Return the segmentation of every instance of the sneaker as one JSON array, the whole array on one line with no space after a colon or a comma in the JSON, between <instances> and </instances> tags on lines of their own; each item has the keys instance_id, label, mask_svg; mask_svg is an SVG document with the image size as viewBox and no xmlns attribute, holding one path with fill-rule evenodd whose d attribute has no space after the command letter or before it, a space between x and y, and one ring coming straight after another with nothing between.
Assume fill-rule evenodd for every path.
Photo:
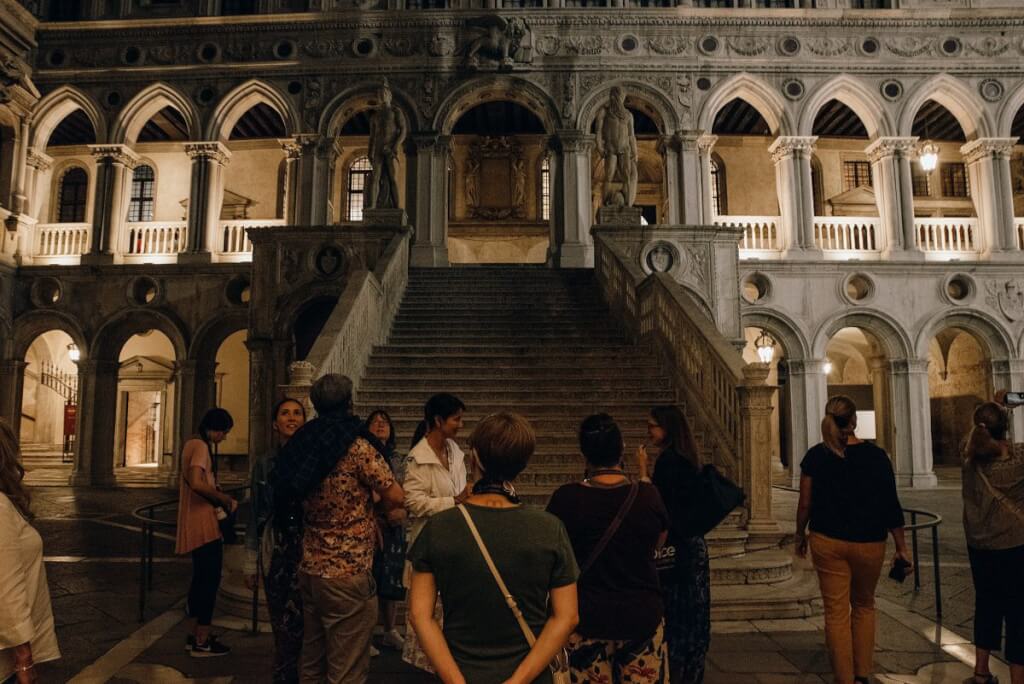
<instances>
[{"instance_id":1,"label":"sneaker","mask_svg":"<svg viewBox=\"0 0 1024 684\"><path fill-rule=\"evenodd\" d=\"M380 651L372 645L370 645L370 657L372 658L376 657L380 655Z\"/></svg>"},{"instance_id":2,"label":"sneaker","mask_svg":"<svg viewBox=\"0 0 1024 684\"><path fill-rule=\"evenodd\" d=\"M194 646L195 640L193 635L187 635L186 637L184 650L187 652L191 652Z\"/></svg>"},{"instance_id":3,"label":"sneaker","mask_svg":"<svg viewBox=\"0 0 1024 684\"><path fill-rule=\"evenodd\" d=\"M216 637L210 636L205 643L201 644L197 642L193 643L190 655L197 658L208 657L215 657L227 655L231 652L231 648L219 642Z\"/></svg>"},{"instance_id":4,"label":"sneaker","mask_svg":"<svg viewBox=\"0 0 1024 684\"><path fill-rule=\"evenodd\" d=\"M395 628L384 633L382 639L382 644L387 647L392 649L401 651L404 646L404 639Z\"/></svg>"}]
</instances>

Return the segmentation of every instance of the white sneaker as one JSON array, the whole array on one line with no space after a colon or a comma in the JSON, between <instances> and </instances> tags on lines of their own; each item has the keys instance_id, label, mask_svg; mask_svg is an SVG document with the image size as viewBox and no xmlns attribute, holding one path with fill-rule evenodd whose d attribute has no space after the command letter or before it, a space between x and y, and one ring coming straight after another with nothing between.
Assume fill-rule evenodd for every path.
<instances>
[{"instance_id":1,"label":"white sneaker","mask_svg":"<svg viewBox=\"0 0 1024 684\"><path fill-rule=\"evenodd\" d=\"M380 655L380 651L372 645L370 645L370 654L371 658L376 657Z\"/></svg>"},{"instance_id":2,"label":"white sneaker","mask_svg":"<svg viewBox=\"0 0 1024 684\"><path fill-rule=\"evenodd\" d=\"M404 646L404 640L397 630L398 629L393 629L384 633L382 639L383 645L392 649L401 651Z\"/></svg>"}]
</instances>

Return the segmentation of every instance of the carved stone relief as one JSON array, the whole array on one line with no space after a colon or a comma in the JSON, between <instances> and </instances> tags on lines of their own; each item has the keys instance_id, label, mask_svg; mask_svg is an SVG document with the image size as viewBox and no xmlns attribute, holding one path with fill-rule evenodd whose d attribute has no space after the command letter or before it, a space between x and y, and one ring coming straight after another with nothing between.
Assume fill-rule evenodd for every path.
<instances>
[{"instance_id":1,"label":"carved stone relief","mask_svg":"<svg viewBox=\"0 0 1024 684\"><path fill-rule=\"evenodd\" d=\"M487 15L466 20L463 39L465 45L463 67L474 70L493 65L500 69L511 69L515 63L528 63L532 61L533 39L532 33L524 20L518 17L508 18L497 15Z\"/></svg>"},{"instance_id":2,"label":"carved stone relief","mask_svg":"<svg viewBox=\"0 0 1024 684\"><path fill-rule=\"evenodd\" d=\"M1002 282L990 281L986 284L987 296L986 301L989 306L997 310L1010 322L1016 322L1024 317L1024 284L1019 280L1007 280Z\"/></svg>"},{"instance_id":3,"label":"carved stone relief","mask_svg":"<svg viewBox=\"0 0 1024 684\"><path fill-rule=\"evenodd\" d=\"M526 216L526 186L527 178L524 151L521 145L510 137L490 137L471 144L464 171L465 183L464 192L468 215L472 218L491 220L522 218Z\"/></svg>"}]
</instances>

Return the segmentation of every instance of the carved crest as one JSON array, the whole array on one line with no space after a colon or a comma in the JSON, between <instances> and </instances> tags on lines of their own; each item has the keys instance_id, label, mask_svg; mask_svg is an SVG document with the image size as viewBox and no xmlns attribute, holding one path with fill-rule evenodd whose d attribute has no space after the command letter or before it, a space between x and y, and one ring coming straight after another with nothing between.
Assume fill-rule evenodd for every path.
<instances>
[{"instance_id":1,"label":"carved crest","mask_svg":"<svg viewBox=\"0 0 1024 684\"><path fill-rule=\"evenodd\" d=\"M1016 322L1024 317L1024 285L1018 280L1008 280L1000 284L994 281L990 281L985 285L988 293L987 302L992 308L998 309L1003 316L1010 322Z\"/></svg>"},{"instance_id":2,"label":"carved crest","mask_svg":"<svg viewBox=\"0 0 1024 684\"><path fill-rule=\"evenodd\" d=\"M466 163L464 196L469 217L491 220L497 219L522 218L526 215L526 165L522 146L513 139L506 137L492 137L483 139L471 145Z\"/></svg>"}]
</instances>

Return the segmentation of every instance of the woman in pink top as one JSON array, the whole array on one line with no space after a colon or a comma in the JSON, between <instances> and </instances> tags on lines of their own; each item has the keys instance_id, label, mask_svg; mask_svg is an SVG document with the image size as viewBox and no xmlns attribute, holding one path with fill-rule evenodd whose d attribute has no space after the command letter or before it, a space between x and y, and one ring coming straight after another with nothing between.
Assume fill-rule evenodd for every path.
<instances>
[{"instance_id":1,"label":"woman in pink top","mask_svg":"<svg viewBox=\"0 0 1024 684\"><path fill-rule=\"evenodd\" d=\"M182 457L182 478L180 486L177 528L176 553L192 555L193 573L188 595L187 610L194 622L192 634L187 640L186 647L194 658L226 655L231 650L211 636L209 631L220 581L223 556L223 543L217 519L237 509L238 504L235 499L219 490L216 483L216 468L211 454L215 454L215 446L224 440L233 425L233 419L225 409L215 408L208 411L201 420L197 435L185 442Z\"/></svg>"}]
</instances>

